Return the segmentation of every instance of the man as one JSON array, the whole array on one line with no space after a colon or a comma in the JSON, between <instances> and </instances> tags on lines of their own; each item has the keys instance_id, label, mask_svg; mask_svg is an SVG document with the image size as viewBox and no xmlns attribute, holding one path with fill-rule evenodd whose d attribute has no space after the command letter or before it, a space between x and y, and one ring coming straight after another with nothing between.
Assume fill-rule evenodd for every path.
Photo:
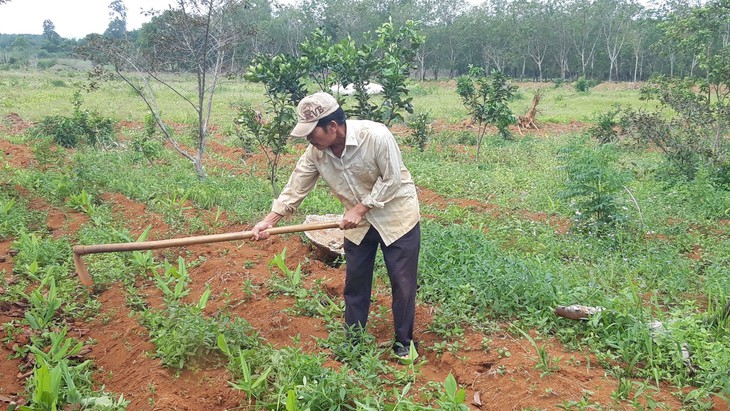
<instances>
[{"instance_id":1,"label":"man","mask_svg":"<svg viewBox=\"0 0 730 411\"><path fill-rule=\"evenodd\" d=\"M420 211L414 182L404 164L395 139L385 125L368 120L348 120L335 98L323 91L303 98L297 108L298 123L290 134L297 137L306 137L310 144L299 160L287 184L273 204L271 212L253 228L254 240L267 239L269 235L265 230L276 225L282 217L293 213L321 176L346 209L339 226L345 233L344 247L346 264L345 298L345 323L350 332L364 330L368 319L375 259L378 246L381 248L391 284L395 339L393 350L398 357L408 357L413 337L418 262L420 247Z\"/></svg>"}]
</instances>

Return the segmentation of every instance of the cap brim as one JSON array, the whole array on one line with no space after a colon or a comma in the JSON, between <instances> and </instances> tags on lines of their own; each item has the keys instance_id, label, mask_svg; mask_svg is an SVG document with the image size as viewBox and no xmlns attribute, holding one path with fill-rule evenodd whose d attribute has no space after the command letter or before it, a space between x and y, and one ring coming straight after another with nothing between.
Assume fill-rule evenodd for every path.
<instances>
[{"instance_id":1,"label":"cap brim","mask_svg":"<svg viewBox=\"0 0 730 411\"><path fill-rule=\"evenodd\" d=\"M293 130L291 131L290 135L296 137L307 137L315 128L317 124L317 120L313 122L301 122L297 123Z\"/></svg>"}]
</instances>

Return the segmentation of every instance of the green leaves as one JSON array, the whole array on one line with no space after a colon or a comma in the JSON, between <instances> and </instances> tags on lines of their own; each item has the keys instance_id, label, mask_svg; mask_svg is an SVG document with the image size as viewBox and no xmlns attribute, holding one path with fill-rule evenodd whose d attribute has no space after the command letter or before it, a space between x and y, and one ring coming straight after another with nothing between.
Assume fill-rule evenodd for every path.
<instances>
[{"instance_id":1,"label":"green leaves","mask_svg":"<svg viewBox=\"0 0 730 411\"><path fill-rule=\"evenodd\" d=\"M308 76L307 67L308 59L304 60L288 54L280 54L273 56L259 54L254 58L243 78L253 82L263 83L266 89L266 94L276 108L282 102L287 101L295 105L307 94L304 85L304 80Z\"/></svg>"},{"instance_id":2,"label":"green leaves","mask_svg":"<svg viewBox=\"0 0 730 411\"><path fill-rule=\"evenodd\" d=\"M185 260L180 256L178 259L178 266L174 268L166 259L164 262L164 273L162 276L156 271L152 271L158 286L162 291L166 301L169 304L180 301L184 297L189 294L190 290L186 288L187 284L191 281L187 271Z\"/></svg>"},{"instance_id":3,"label":"green leaves","mask_svg":"<svg viewBox=\"0 0 730 411\"><path fill-rule=\"evenodd\" d=\"M589 146L583 146L578 142L560 151L566 173L565 188L561 193L562 197L568 201L575 210L574 220L577 224L578 228L586 232L601 236L607 233L606 230L624 219L618 194L629 181L629 176L616 167L618 156L615 146L607 144L594 148Z\"/></svg>"},{"instance_id":4,"label":"green leaves","mask_svg":"<svg viewBox=\"0 0 730 411\"><path fill-rule=\"evenodd\" d=\"M466 398L466 392L463 388L459 388L455 378L452 373L449 373L443 384L444 392L439 400L439 405L441 410L462 411L468 411L469 407L465 404Z\"/></svg>"},{"instance_id":5,"label":"green leaves","mask_svg":"<svg viewBox=\"0 0 730 411\"><path fill-rule=\"evenodd\" d=\"M301 284L301 265L300 263L294 271L293 271L288 268L285 263L286 255L286 247L280 254L276 254L270 261L268 265L269 268L275 266L280 269L285 276L289 281L291 286L293 289L299 287Z\"/></svg>"},{"instance_id":6,"label":"green leaves","mask_svg":"<svg viewBox=\"0 0 730 411\"><path fill-rule=\"evenodd\" d=\"M86 144L98 147L107 145L113 141L114 137L114 121L110 118L101 116L97 111L81 110L81 103L80 92L78 89L74 94L72 101L74 107L74 111L72 117L66 117L59 115L46 116L38 125L34 127L34 133L39 136L46 136L50 137L59 145L63 147L70 148L75 147L79 144Z\"/></svg>"},{"instance_id":7,"label":"green leaves","mask_svg":"<svg viewBox=\"0 0 730 411\"><path fill-rule=\"evenodd\" d=\"M485 76L481 68L471 66L468 75L457 78L457 92L460 96L464 105L468 109L473 121L477 124L478 133L477 140L477 151L476 160L479 161L481 143L486 132L486 125L493 125L497 127L501 136L506 139L512 138L508 126L517 123L517 118L509 106L509 101L514 95L517 89L504 74L494 70L490 76Z\"/></svg>"},{"instance_id":8,"label":"green leaves","mask_svg":"<svg viewBox=\"0 0 730 411\"><path fill-rule=\"evenodd\" d=\"M30 309L25 312L25 318L29 325L35 330L44 331L49 327L54 318L56 311L62 306L62 301L57 294L55 279L51 276L47 276L37 289L33 291L26 297L31 305ZM45 295L42 291L45 287L46 283L48 283L48 291Z\"/></svg>"},{"instance_id":9,"label":"green leaves","mask_svg":"<svg viewBox=\"0 0 730 411\"><path fill-rule=\"evenodd\" d=\"M57 411L61 396L60 389L63 376L61 366L50 367L44 360L40 360L39 365L34 371L35 389L33 393L32 406L22 406L18 409L22 411Z\"/></svg>"},{"instance_id":10,"label":"green leaves","mask_svg":"<svg viewBox=\"0 0 730 411\"><path fill-rule=\"evenodd\" d=\"M267 378L274 368L271 366L267 367L261 374L257 375L253 374L250 366L247 360L248 356L252 355L252 351L248 351L240 350L237 359L238 370L242 377L236 382L228 382L231 386L246 393L250 403L252 399L256 399L267 387Z\"/></svg>"}]
</instances>

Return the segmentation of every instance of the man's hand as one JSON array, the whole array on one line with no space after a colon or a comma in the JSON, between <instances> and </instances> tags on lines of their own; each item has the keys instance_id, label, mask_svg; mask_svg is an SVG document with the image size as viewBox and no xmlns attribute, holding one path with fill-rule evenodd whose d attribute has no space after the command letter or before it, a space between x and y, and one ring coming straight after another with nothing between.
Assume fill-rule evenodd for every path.
<instances>
[{"instance_id":1,"label":"man's hand","mask_svg":"<svg viewBox=\"0 0 730 411\"><path fill-rule=\"evenodd\" d=\"M269 233L264 230L274 227L269 221L263 220L254 226L252 230L253 236L253 240L257 241L266 239L270 237Z\"/></svg>"},{"instance_id":2,"label":"man's hand","mask_svg":"<svg viewBox=\"0 0 730 411\"><path fill-rule=\"evenodd\" d=\"M264 231L274 227L278 223L282 216L276 213L271 212L261 221L256 224L251 231L253 235L252 239L256 241L266 239L270 237L269 233Z\"/></svg>"},{"instance_id":3,"label":"man's hand","mask_svg":"<svg viewBox=\"0 0 730 411\"><path fill-rule=\"evenodd\" d=\"M352 229L358 227L364 216L370 209L362 204L359 204L354 207L346 211L343 217L339 227L342 230Z\"/></svg>"}]
</instances>

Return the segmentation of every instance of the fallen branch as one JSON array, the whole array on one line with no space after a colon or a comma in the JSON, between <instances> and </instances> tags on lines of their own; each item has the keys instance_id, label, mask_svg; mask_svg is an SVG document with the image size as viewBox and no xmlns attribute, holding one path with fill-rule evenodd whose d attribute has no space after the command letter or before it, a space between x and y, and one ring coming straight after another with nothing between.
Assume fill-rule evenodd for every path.
<instances>
[{"instance_id":1,"label":"fallen branch","mask_svg":"<svg viewBox=\"0 0 730 411\"><path fill-rule=\"evenodd\" d=\"M575 320L587 320L593 315L605 309L602 307L593 307L581 305L572 305L570 306L559 306L555 308L554 313L559 316L562 317Z\"/></svg>"}]
</instances>

